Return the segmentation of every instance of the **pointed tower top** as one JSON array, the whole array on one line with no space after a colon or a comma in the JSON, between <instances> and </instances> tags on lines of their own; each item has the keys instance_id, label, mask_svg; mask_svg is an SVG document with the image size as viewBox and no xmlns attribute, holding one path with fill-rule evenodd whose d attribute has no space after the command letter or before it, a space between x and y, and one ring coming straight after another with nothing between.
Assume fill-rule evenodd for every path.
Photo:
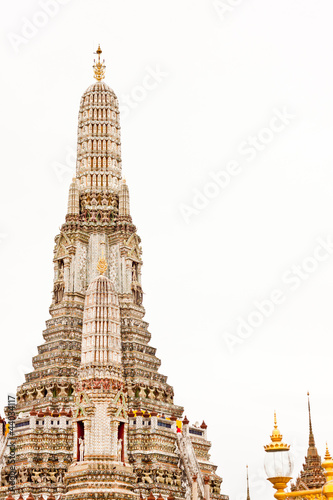
<instances>
[{"instance_id":1,"label":"pointed tower top","mask_svg":"<svg viewBox=\"0 0 333 500\"><path fill-rule=\"evenodd\" d=\"M248 469L248 465L246 465L247 479L247 500L250 500L249 482Z\"/></svg>"},{"instance_id":2,"label":"pointed tower top","mask_svg":"<svg viewBox=\"0 0 333 500\"><path fill-rule=\"evenodd\" d=\"M327 441L326 443L326 447L325 460L330 460L332 459L329 451Z\"/></svg>"},{"instance_id":3,"label":"pointed tower top","mask_svg":"<svg viewBox=\"0 0 333 500\"><path fill-rule=\"evenodd\" d=\"M307 393L308 399L309 430L309 444L307 452L307 456L305 458L305 462L299 476L296 481L295 484L291 485L291 491L295 491L304 490L306 485L307 489L320 488L325 484L325 476L324 471L322 465L321 458L318 454L316 446L312 429L311 409L310 406L309 392Z\"/></svg>"},{"instance_id":4,"label":"pointed tower top","mask_svg":"<svg viewBox=\"0 0 333 500\"><path fill-rule=\"evenodd\" d=\"M94 78L98 81L100 81L104 79L105 75L105 67L106 69L105 62L104 58L102 62L101 63L100 56L102 52L102 51L99 44L96 54L98 55L98 59L97 64L95 58L93 67L94 71Z\"/></svg>"},{"instance_id":5,"label":"pointed tower top","mask_svg":"<svg viewBox=\"0 0 333 500\"><path fill-rule=\"evenodd\" d=\"M309 439L308 456L311 455L317 455L317 449L316 449L314 437L312 428L311 411L310 403L309 392L307 392L308 400L308 404L309 424Z\"/></svg>"}]
</instances>

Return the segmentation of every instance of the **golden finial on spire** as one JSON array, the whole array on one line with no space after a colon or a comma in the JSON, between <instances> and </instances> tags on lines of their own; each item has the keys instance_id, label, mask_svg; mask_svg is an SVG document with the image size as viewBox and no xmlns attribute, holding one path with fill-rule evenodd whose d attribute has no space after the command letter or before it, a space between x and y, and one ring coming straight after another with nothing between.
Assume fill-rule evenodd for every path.
<instances>
[{"instance_id":1,"label":"golden finial on spire","mask_svg":"<svg viewBox=\"0 0 333 500\"><path fill-rule=\"evenodd\" d=\"M97 270L99 271L100 275L103 275L106 271L108 266L104 256L104 247L105 243L103 242L101 242L101 255L99 258L99 260L97 266Z\"/></svg>"},{"instance_id":2,"label":"golden finial on spire","mask_svg":"<svg viewBox=\"0 0 333 500\"><path fill-rule=\"evenodd\" d=\"M325 460L330 460L332 459L329 451L327 441L326 444L326 449Z\"/></svg>"},{"instance_id":3,"label":"golden finial on spire","mask_svg":"<svg viewBox=\"0 0 333 500\"><path fill-rule=\"evenodd\" d=\"M282 438L282 436L277 426L277 423L276 412L274 412L274 428L271 437L272 442L281 442Z\"/></svg>"},{"instance_id":4,"label":"golden finial on spire","mask_svg":"<svg viewBox=\"0 0 333 500\"><path fill-rule=\"evenodd\" d=\"M101 63L100 56L102 52L102 51L99 44L96 54L98 55L98 59L97 64L95 58L94 61L95 64L93 65L94 73L94 78L98 81L100 81L104 79L105 73L105 67L106 69L105 62L104 58L102 62Z\"/></svg>"}]
</instances>

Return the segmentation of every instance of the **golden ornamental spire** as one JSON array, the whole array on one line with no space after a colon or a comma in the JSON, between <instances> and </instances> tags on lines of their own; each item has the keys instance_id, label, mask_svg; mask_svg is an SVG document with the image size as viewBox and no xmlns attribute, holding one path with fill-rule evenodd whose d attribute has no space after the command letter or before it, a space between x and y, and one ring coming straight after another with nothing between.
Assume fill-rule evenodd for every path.
<instances>
[{"instance_id":1,"label":"golden ornamental spire","mask_svg":"<svg viewBox=\"0 0 333 500\"><path fill-rule=\"evenodd\" d=\"M102 247L101 251L101 255L99 258L99 260L97 266L97 270L99 271L100 275L104 275L104 274L106 271L108 266L104 256L104 247L105 243L101 243L101 247Z\"/></svg>"},{"instance_id":2,"label":"golden ornamental spire","mask_svg":"<svg viewBox=\"0 0 333 500\"><path fill-rule=\"evenodd\" d=\"M332 458L329 451L327 441L326 443L326 448L325 461L330 460L332 460Z\"/></svg>"},{"instance_id":3,"label":"golden ornamental spire","mask_svg":"<svg viewBox=\"0 0 333 500\"><path fill-rule=\"evenodd\" d=\"M283 437L279 430L277 426L276 412L274 412L274 428L271 436L271 442L270 444L265 446L264 449L267 451L276 451L289 450L290 446L282 442Z\"/></svg>"},{"instance_id":4,"label":"golden ornamental spire","mask_svg":"<svg viewBox=\"0 0 333 500\"><path fill-rule=\"evenodd\" d=\"M277 426L277 423L276 412L274 412L274 428L271 437L272 442L281 442L282 438L282 436Z\"/></svg>"},{"instance_id":5,"label":"golden ornamental spire","mask_svg":"<svg viewBox=\"0 0 333 500\"><path fill-rule=\"evenodd\" d=\"M95 58L94 61L95 64L93 65L94 73L94 78L98 81L100 81L104 79L105 73L105 67L106 69L105 62L104 58L102 62L101 63L100 56L102 52L102 51L99 44L96 54L98 55L98 59L97 64Z\"/></svg>"},{"instance_id":6,"label":"golden ornamental spire","mask_svg":"<svg viewBox=\"0 0 333 500\"><path fill-rule=\"evenodd\" d=\"M326 480L326 481L322 488L323 498L332 498L333 494L333 461L330 453L328 447L327 442L326 445L326 452L324 460L322 463L322 468L324 469L324 473Z\"/></svg>"}]
</instances>

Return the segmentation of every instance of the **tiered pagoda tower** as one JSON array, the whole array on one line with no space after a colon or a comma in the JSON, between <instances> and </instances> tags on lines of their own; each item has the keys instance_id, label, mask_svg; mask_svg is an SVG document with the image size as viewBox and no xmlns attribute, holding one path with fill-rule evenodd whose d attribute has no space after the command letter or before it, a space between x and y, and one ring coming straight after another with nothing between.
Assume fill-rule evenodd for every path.
<instances>
[{"instance_id":1,"label":"tiered pagoda tower","mask_svg":"<svg viewBox=\"0 0 333 500\"><path fill-rule=\"evenodd\" d=\"M305 462L299 476L294 484L290 486L292 491L297 491L309 489L320 488L324 485L325 479L324 470L322 466L321 458L318 453L315 443L312 427L311 412L309 394L308 392L308 403L309 425L309 444L307 452L307 456L305 458Z\"/></svg>"},{"instance_id":2,"label":"tiered pagoda tower","mask_svg":"<svg viewBox=\"0 0 333 500\"><path fill-rule=\"evenodd\" d=\"M33 360L33 370L18 389L14 438L16 449L15 465L17 474L14 492L9 494L9 459L5 444L7 438L3 436L0 444L1 466L0 498L52 500L62 497L68 500L114 498L129 500L144 498L225 500L229 497L220 494L221 479L216 473L217 467L210 462L206 423L192 426L183 414L183 408L175 404L173 388L167 383L167 377L159 373L160 360L156 356L156 350L149 345L148 325L144 320L143 293L141 283L142 257L141 242L130 214L129 189L122 178L119 107L115 92L104 83L105 66L99 46L94 68L96 82L85 91L81 99L79 114L76 176L70 186L67 218L55 240L53 298L42 344Z\"/></svg>"}]
</instances>

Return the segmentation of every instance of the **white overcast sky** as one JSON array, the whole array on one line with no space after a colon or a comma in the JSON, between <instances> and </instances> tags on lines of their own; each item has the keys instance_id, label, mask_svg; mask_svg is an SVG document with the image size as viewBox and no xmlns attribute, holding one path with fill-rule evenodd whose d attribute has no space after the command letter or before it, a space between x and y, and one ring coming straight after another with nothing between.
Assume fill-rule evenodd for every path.
<instances>
[{"instance_id":1,"label":"white overcast sky","mask_svg":"<svg viewBox=\"0 0 333 500\"><path fill-rule=\"evenodd\" d=\"M219 5L211 0L108 0L63 0L51 6L36 0L17 0L3 5L2 25L1 138L0 260L2 285L0 291L2 348L0 352L1 408L5 404L7 392L16 390L40 345L51 300L54 238L65 218L69 183L74 172L72 155L76 148L77 117L81 95L92 82L93 52L100 42L106 62L106 82L113 88L122 104L122 134L123 174L130 188L132 216L142 238L144 301L152 335L151 341L163 363L161 369L175 389L175 403L183 405L190 422L206 420L212 445L212 458L224 480L221 490L235 500L246 498L245 465L249 465L252 500L273 499L273 491L263 472L264 445L268 442L276 409L283 438L293 446L296 476L307 448L308 430L306 392L311 392L314 431L319 452L323 455L326 440L333 451L331 362L333 322L333 256L324 249L333 237L333 32L332 28L333 6L332 0L220 0ZM236 332L240 319L260 320L257 307L272 297L280 302L270 307L270 314L242 340ZM233 168L228 186L214 188L211 175L224 175ZM195 207L204 192L216 195ZM301 278L293 277L293 266L301 266ZM191 208L196 210L185 222L183 213ZM257 149L248 150L248 141L257 141ZM230 339L241 341L231 349ZM290 118L275 119L281 113Z\"/></svg>"}]
</instances>

